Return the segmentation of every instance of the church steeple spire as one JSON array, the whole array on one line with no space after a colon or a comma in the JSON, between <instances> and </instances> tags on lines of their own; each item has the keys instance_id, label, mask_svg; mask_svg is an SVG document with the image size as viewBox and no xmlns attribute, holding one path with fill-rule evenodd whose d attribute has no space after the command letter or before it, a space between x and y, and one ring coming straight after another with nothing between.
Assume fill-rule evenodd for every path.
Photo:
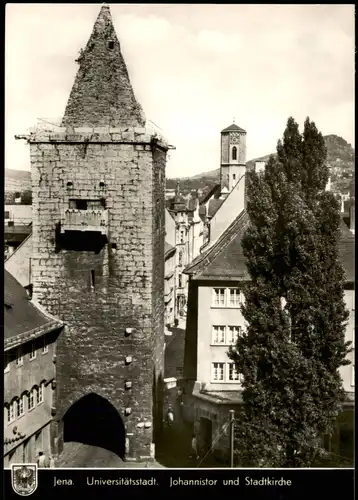
<instances>
[{"instance_id":1,"label":"church steeple spire","mask_svg":"<svg viewBox=\"0 0 358 500\"><path fill-rule=\"evenodd\" d=\"M109 6L107 4L103 4L93 28L92 33L85 48L78 57L79 69L71 91L62 122L62 126L83 127L99 127L103 126L122 127L144 127L145 119L141 106L136 100L130 81L126 65L120 50L120 44L114 28Z\"/></svg>"}]
</instances>

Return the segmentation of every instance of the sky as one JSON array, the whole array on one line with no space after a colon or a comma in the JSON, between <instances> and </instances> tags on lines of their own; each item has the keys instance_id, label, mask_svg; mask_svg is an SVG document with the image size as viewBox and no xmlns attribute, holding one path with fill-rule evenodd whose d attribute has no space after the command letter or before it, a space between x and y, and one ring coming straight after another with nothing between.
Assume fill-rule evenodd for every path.
<instances>
[{"instance_id":1,"label":"sky","mask_svg":"<svg viewBox=\"0 0 358 500\"><path fill-rule=\"evenodd\" d=\"M114 24L137 100L141 103L147 118L158 126L175 150L170 151L166 177L185 177L220 168L220 131L234 122L247 131L247 161L273 152L284 131L288 117L292 115L301 126L308 115L322 133L339 135L354 146L354 5L143 4L109 4ZM85 47L102 4L8 4L6 8L5 46L5 168L30 170L29 150L25 142L13 139L15 134L24 134L41 118L58 120L63 114L78 67L75 61L81 48Z\"/></svg>"}]
</instances>

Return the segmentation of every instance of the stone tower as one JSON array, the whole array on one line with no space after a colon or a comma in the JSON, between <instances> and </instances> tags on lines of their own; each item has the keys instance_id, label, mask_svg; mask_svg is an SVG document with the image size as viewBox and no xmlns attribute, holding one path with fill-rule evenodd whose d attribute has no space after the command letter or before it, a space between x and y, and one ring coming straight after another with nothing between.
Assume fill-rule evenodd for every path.
<instances>
[{"instance_id":1,"label":"stone tower","mask_svg":"<svg viewBox=\"0 0 358 500\"><path fill-rule=\"evenodd\" d=\"M231 192L233 188L246 172L246 131L234 124L221 131L221 162L220 175L221 189L225 192L224 188Z\"/></svg>"},{"instance_id":2,"label":"stone tower","mask_svg":"<svg viewBox=\"0 0 358 500\"><path fill-rule=\"evenodd\" d=\"M103 5L96 21L89 41L77 60L79 67L60 128L54 131L37 130L28 137L31 155L33 200L33 252L32 263L33 297L52 314L65 321L65 332L59 341L56 355L57 379L54 385L53 427L52 432L54 454L61 453L64 442L75 441L106 448L129 460L146 460L154 457L154 444L162 423L162 397L164 330L164 197L167 142L145 128L145 118L134 94L112 21L109 6Z\"/></svg>"}]
</instances>

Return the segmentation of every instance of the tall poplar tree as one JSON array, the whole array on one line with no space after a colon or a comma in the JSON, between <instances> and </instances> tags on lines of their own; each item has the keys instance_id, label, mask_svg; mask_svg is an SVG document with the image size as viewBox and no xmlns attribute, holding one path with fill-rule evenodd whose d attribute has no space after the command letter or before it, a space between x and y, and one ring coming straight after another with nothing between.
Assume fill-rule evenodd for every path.
<instances>
[{"instance_id":1,"label":"tall poplar tree","mask_svg":"<svg viewBox=\"0 0 358 500\"><path fill-rule=\"evenodd\" d=\"M246 300L242 310L248 328L228 355L235 361L238 372L243 374L243 403L236 427L236 452L240 464L271 467L310 467L322 451L322 435L331 431L345 396L339 371L340 367L349 363L346 359L350 343L345 341L345 330L348 313L345 308L344 295L344 271L339 259L340 218L339 205L332 193L324 190L329 177L324 140L314 123L307 118L302 135L294 118L289 118L283 139L278 142L276 156L270 158L263 173L248 172L247 209L250 222L242 243L247 266L251 279L245 288Z\"/></svg>"}]
</instances>

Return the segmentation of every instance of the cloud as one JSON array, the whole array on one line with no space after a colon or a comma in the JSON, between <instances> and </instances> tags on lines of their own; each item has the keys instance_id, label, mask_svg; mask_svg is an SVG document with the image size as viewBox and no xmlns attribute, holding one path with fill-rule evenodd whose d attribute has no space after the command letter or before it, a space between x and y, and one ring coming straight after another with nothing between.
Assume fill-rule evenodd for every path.
<instances>
[{"instance_id":1,"label":"cloud","mask_svg":"<svg viewBox=\"0 0 358 500\"><path fill-rule=\"evenodd\" d=\"M115 4L110 8L135 93L147 116L159 126L177 150L172 152L167 171L168 176L190 175L219 167L220 130L231 123L234 115L238 124L247 130L247 160L273 151L290 114L301 124L308 114L325 133L335 133L352 143L354 138L354 11L351 5L227 5L224 10L221 5L137 4ZM62 115L78 68L75 62L79 49L86 44L99 10L97 4L6 4L6 166L20 169L29 160L27 148L11 137L35 123L37 117L56 117Z\"/></svg>"},{"instance_id":2,"label":"cloud","mask_svg":"<svg viewBox=\"0 0 358 500\"><path fill-rule=\"evenodd\" d=\"M120 34L120 38L124 37L130 44L143 46L143 44L156 45L164 42L170 37L171 24L166 20L153 15L151 15L146 18L131 14L126 14L118 17L118 30Z\"/></svg>"},{"instance_id":3,"label":"cloud","mask_svg":"<svg viewBox=\"0 0 358 500\"><path fill-rule=\"evenodd\" d=\"M236 51L240 48L241 44L241 40L239 34L226 34L219 31L209 30L203 30L198 33L197 39L198 47L204 50L225 55Z\"/></svg>"}]
</instances>

